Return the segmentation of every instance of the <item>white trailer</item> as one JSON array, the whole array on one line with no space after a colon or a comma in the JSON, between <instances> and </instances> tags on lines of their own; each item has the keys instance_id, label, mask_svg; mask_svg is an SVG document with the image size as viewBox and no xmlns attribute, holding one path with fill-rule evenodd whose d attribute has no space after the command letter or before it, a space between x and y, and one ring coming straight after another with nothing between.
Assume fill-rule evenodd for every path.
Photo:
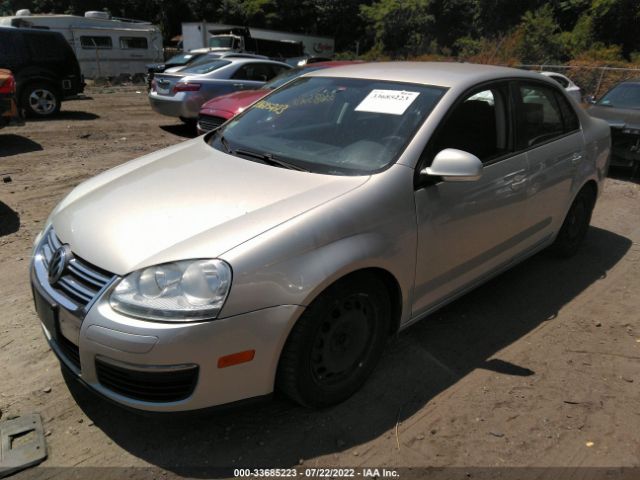
<instances>
[{"instance_id":1,"label":"white trailer","mask_svg":"<svg viewBox=\"0 0 640 480\"><path fill-rule=\"evenodd\" d=\"M315 56L332 57L334 53L334 40L333 38L261 29L250 27L249 30L252 37L258 39L301 42L304 45L305 55L310 56ZM243 28L238 26L225 24L202 22L184 22L182 25L183 49L186 51L202 48L211 47L216 47L219 45L210 45L210 39L215 35L211 32L236 28Z\"/></svg>"},{"instance_id":2,"label":"white trailer","mask_svg":"<svg viewBox=\"0 0 640 480\"><path fill-rule=\"evenodd\" d=\"M163 61L163 49L161 31L149 22L111 17L107 12L86 12L84 17L69 15L43 14L32 14L27 10L21 10L14 16L0 17L0 25L7 26L48 29L62 33L73 49L85 78L114 77L123 74L133 75L147 73L146 64Z\"/></svg>"}]
</instances>

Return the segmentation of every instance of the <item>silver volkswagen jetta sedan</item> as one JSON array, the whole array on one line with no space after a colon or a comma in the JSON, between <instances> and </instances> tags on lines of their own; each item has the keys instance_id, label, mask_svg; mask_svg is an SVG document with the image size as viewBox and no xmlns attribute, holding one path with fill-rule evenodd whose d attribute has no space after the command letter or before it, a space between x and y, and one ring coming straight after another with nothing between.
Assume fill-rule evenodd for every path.
<instances>
[{"instance_id":1,"label":"silver volkswagen jetta sedan","mask_svg":"<svg viewBox=\"0 0 640 480\"><path fill-rule=\"evenodd\" d=\"M342 401L355 392L372 371L389 336L547 246L569 256L581 243L609 164L609 126L577 109L558 85L534 72L467 64L425 63L380 63L348 66L314 72L284 85L214 132L118 166L79 185L55 208L36 242L30 271L35 302L46 338L59 359L91 389L124 406L151 411L176 411L198 409L267 395L277 389L305 406L323 406Z\"/></svg>"}]
</instances>

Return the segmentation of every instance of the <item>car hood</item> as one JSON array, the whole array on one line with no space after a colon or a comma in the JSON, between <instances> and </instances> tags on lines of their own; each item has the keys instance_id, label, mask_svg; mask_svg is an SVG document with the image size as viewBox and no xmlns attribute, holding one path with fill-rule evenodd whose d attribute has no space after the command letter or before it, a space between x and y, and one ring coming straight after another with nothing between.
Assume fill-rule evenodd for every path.
<instances>
[{"instance_id":1,"label":"car hood","mask_svg":"<svg viewBox=\"0 0 640 480\"><path fill-rule=\"evenodd\" d=\"M264 96L272 90L267 89L260 89L256 90L251 90L241 91L217 97L208 101L201 106L201 110L204 114L206 110L213 111L226 111L235 114L239 113L238 111L246 107Z\"/></svg>"},{"instance_id":2,"label":"car hood","mask_svg":"<svg viewBox=\"0 0 640 480\"><path fill-rule=\"evenodd\" d=\"M586 110L591 116L602 119L607 121L611 127L618 128L623 128L626 126L640 126L640 110L598 106L599 105L595 105Z\"/></svg>"},{"instance_id":3,"label":"car hood","mask_svg":"<svg viewBox=\"0 0 640 480\"><path fill-rule=\"evenodd\" d=\"M71 192L52 213L51 222L62 243L68 243L76 255L106 270L121 275L150 265L190 258L213 258L262 233L305 212L361 186L369 177L351 177L314 174L265 165L229 155L213 149L200 137L121 165L87 181Z\"/></svg>"}]
</instances>

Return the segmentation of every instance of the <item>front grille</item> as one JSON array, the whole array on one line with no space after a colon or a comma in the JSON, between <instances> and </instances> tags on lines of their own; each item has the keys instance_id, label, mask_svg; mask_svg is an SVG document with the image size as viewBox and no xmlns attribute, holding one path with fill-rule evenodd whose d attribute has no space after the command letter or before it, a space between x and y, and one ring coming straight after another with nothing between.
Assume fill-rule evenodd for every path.
<instances>
[{"instance_id":1,"label":"front grille","mask_svg":"<svg viewBox=\"0 0 640 480\"><path fill-rule=\"evenodd\" d=\"M182 400L189 397L194 391L198 375L198 366L194 365L177 368L168 371L164 370L158 371L151 367L141 370L137 370L120 367L96 358L95 364L98 381L105 387L124 396L132 399L153 402L172 402Z\"/></svg>"},{"instance_id":2,"label":"front grille","mask_svg":"<svg viewBox=\"0 0 640 480\"><path fill-rule=\"evenodd\" d=\"M108 272L93 265L78 257L74 256L70 261L63 275L52 288L65 296L80 308L85 308L114 277L112 273ZM44 264L48 271L50 262L54 252L62 245L60 241L56 236L54 230L50 229L45 240L42 244L41 249L43 256L45 260Z\"/></svg>"},{"instance_id":3,"label":"front grille","mask_svg":"<svg viewBox=\"0 0 640 480\"><path fill-rule=\"evenodd\" d=\"M198 127L203 131L210 131L218 127L227 120L225 118L207 115L200 115L198 121Z\"/></svg>"}]
</instances>

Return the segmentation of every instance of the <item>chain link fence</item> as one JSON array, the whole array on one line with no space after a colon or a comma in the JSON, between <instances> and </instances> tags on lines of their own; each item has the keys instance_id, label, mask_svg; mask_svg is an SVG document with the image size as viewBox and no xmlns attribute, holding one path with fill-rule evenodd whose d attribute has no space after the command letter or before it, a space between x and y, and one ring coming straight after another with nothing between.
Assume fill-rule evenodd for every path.
<instances>
[{"instance_id":1,"label":"chain link fence","mask_svg":"<svg viewBox=\"0 0 640 480\"><path fill-rule=\"evenodd\" d=\"M581 88L583 97L592 95L597 99L616 84L622 81L632 79L640 79L640 68L628 68L601 66L580 65L520 65L517 67L530 70L555 72L560 73L568 77L577 85Z\"/></svg>"}]
</instances>

